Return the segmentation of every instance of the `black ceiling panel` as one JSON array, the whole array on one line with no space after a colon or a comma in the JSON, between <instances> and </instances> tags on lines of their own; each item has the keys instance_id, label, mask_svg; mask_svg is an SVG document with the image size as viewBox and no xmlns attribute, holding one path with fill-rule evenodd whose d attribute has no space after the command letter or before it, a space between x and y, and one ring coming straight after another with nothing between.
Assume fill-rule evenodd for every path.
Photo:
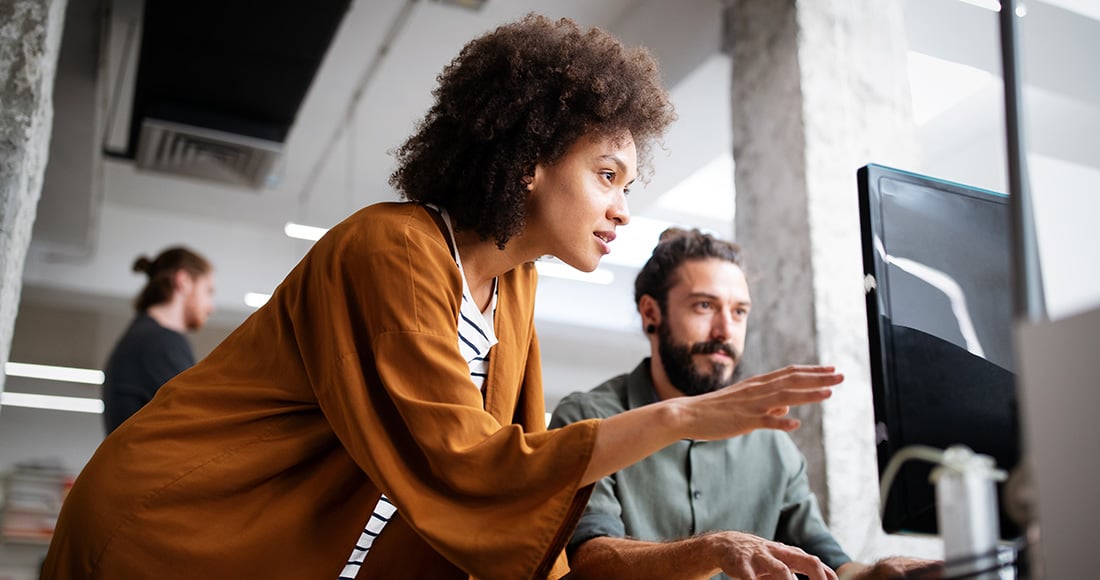
<instances>
[{"instance_id":1,"label":"black ceiling panel","mask_svg":"<svg viewBox=\"0 0 1100 580\"><path fill-rule=\"evenodd\" d=\"M169 0L153 0L145 4L142 41L136 81L127 156L134 158L143 119L149 117L283 143L316 73L352 0Z\"/></svg>"}]
</instances>

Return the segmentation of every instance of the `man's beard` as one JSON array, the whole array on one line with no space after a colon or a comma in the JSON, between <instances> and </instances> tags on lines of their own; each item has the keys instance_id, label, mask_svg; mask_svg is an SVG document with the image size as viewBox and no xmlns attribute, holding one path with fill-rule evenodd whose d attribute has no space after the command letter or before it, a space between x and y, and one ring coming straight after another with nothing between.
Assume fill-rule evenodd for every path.
<instances>
[{"instance_id":1,"label":"man's beard","mask_svg":"<svg viewBox=\"0 0 1100 580\"><path fill-rule=\"evenodd\" d=\"M672 385L685 395L694 396L711 392L738 381L740 374L740 366L735 366L732 374L726 379L726 374L729 364L737 365L740 359L740 354L733 345L715 340L690 344L678 344L671 338L671 331L667 323L662 321L658 330L658 353L665 372ZM693 354L709 354L724 351L731 359L730 364L712 362L712 371L708 373L700 372L694 364Z\"/></svg>"},{"instance_id":2,"label":"man's beard","mask_svg":"<svg viewBox=\"0 0 1100 580\"><path fill-rule=\"evenodd\" d=\"M197 309L189 305L186 305L184 311L184 324L186 329L192 332L200 330L204 325L205 321Z\"/></svg>"}]
</instances>

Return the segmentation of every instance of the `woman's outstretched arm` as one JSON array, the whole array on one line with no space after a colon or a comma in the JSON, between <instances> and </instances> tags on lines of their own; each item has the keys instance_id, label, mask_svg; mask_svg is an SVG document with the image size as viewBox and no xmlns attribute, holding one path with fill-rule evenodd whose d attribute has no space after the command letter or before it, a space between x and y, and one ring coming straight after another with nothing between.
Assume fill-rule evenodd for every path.
<instances>
[{"instance_id":1,"label":"woman's outstretched arm","mask_svg":"<svg viewBox=\"0 0 1100 580\"><path fill-rule=\"evenodd\" d=\"M822 401L831 396L832 387L843 381L843 376L829 366L806 366L794 365L762 375L750 378L710 393L688 397L677 397L628 411L603 420L598 430L591 458L582 480L584 486L620 470L681 439L726 439L761 429L795 430L800 422L788 416L790 407Z\"/></svg>"}]
</instances>

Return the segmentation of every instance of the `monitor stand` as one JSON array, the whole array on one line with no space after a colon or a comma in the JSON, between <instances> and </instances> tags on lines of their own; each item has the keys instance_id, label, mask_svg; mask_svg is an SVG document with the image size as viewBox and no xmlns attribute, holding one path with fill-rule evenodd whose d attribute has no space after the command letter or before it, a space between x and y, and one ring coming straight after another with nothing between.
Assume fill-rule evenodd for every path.
<instances>
[{"instance_id":1,"label":"monitor stand","mask_svg":"<svg viewBox=\"0 0 1100 580\"><path fill-rule=\"evenodd\" d=\"M1000 578L998 505L995 482L1005 480L1005 472L996 469L993 457L976 453L962 445L946 449L940 464L932 471L931 478L936 488L936 507L940 534L944 542L945 560L945 578L972 578L978 580L996 580Z\"/></svg>"}]
</instances>

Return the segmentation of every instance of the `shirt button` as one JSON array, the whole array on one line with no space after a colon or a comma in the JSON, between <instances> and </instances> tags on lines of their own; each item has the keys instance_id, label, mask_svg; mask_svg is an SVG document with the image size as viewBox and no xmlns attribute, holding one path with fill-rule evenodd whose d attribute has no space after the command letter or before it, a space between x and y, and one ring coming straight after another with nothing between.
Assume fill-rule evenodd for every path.
<instances>
[{"instance_id":1,"label":"shirt button","mask_svg":"<svg viewBox=\"0 0 1100 580\"><path fill-rule=\"evenodd\" d=\"M697 490L692 493L692 497L697 500L701 498L703 494L702 493L701 491Z\"/></svg>"}]
</instances>

